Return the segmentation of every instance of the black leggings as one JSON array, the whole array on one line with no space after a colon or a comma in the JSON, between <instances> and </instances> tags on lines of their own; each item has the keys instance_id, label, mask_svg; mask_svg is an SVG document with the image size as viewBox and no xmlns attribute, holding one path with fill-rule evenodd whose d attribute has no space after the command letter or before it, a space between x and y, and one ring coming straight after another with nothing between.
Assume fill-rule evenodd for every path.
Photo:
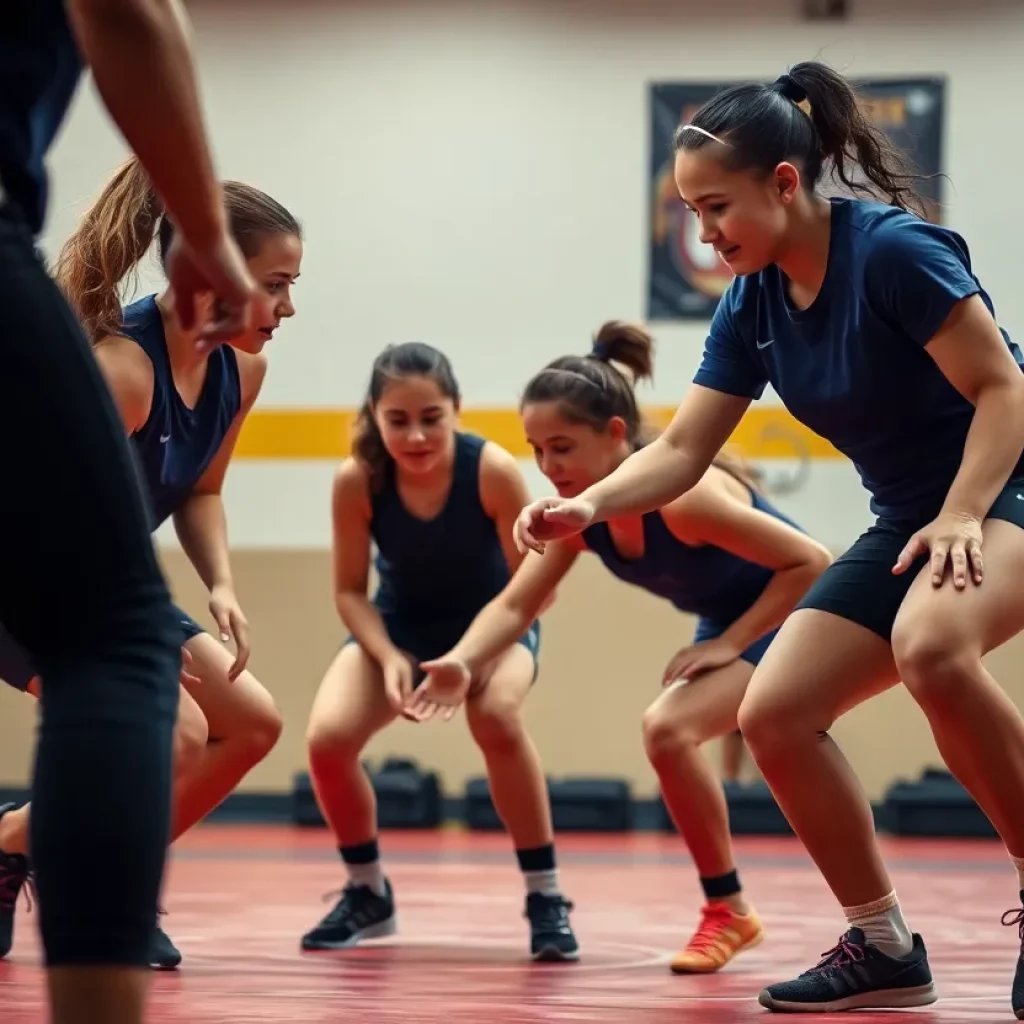
<instances>
[{"instance_id":1,"label":"black leggings","mask_svg":"<svg viewBox=\"0 0 1024 1024\"><path fill-rule=\"evenodd\" d=\"M70 309L37 258L31 236L7 208L0 208L0 621L29 652L44 681L33 787L30 845L37 886L41 931L48 965L147 965L169 835L172 746L180 663L180 635L149 532L148 514L121 421L97 364Z\"/></svg>"}]
</instances>

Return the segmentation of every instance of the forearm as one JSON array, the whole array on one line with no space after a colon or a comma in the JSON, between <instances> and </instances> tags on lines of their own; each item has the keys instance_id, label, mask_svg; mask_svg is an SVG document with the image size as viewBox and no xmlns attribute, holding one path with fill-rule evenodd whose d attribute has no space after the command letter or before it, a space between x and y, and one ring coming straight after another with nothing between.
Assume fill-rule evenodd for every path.
<instances>
[{"instance_id":1,"label":"forearm","mask_svg":"<svg viewBox=\"0 0 1024 1024\"><path fill-rule=\"evenodd\" d=\"M367 655L380 664L397 653L397 649L391 640L381 614L365 594L352 591L342 591L336 594L336 607L342 622Z\"/></svg>"},{"instance_id":2,"label":"forearm","mask_svg":"<svg viewBox=\"0 0 1024 1024\"><path fill-rule=\"evenodd\" d=\"M176 0L73 0L68 4L79 45L109 112L141 162L179 230L191 244L200 246L221 236L225 221L221 194L206 135L186 19Z\"/></svg>"},{"instance_id":3,"label":"forearm","mask_svg":"<svg viewBox=\"0 0 1024 1024\"><path fill-rule=\"evenodd\" d=\"M722 637L739 651L742 651L771 631L781 626L822 571L821 567L808 564L800 564L787 569L777 571L752 606L723 632Z\"/></svg>"},{"instance_id":4,"label":"forearm","mask_svg":"<svg viewBox=\"0 0 1024 1024\"><path fill-rule=\"evenodd\" d=\"M209 592L219 586L233 587L225 512L220 494L191 495L175 514L174 521L177 534L187 556Z\"/></svg>"},{"instance_id":5,"label":"forearm","mask_svg":"<svg viewBox=\"0 0 1024 1024\"><path fill-rule=\"evenodd\" d=\"M1009 478L1024 449L1024 386L1015 383L989 387L977 399L959 470L948 492L942 512L971 516L977 519L983 519Z\"/></svg>"},{"instance_id":6,"label":"forearm","mask_svg":"<svg viewBox=\"0 0 1024 1024\"><path fill-rule=\"evenodd\" d=\"M474 675L484 666L516 642L528 629L536 616L526 609L512 605L498 597L481 610L462 637L449 653L451 657L461 660Z\"/></svg>"},{"instance_id":7,"label":"forearm","mask_svg":"<svg viewBox=\"0 0 1024 1024\"><path fill-rule=\"evenodd\" d=\"M609 475L585 490L579 497L593 504L595 511L594 522L621 516L642 514L663 507L690 489L699 481L708 466L698 465L690 455L672 445L662 436L631 455Z\"/></svg>"}]
</instances>

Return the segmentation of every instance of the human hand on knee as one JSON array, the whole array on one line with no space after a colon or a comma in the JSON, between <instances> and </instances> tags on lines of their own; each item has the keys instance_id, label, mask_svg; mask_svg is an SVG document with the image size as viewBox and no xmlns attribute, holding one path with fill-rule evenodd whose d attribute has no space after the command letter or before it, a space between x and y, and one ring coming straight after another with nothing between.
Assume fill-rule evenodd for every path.
<instances>
[{"instance_id":1,"label":"human hand on knee","mask_svg":"<svg viewBox=\"0 0 1024 1024\"><path fill-rule=\"evenodd\" d=\"M727 666L739 658L741 651L733 644L723 637L717 637L709 640L682 648L671 660L665 670L662 682L663 686L668 686L680 678L692 678L699 674Z\"/></svg>"},{"instance_id":2,"label":"human hand on knee","mask_svg":"<svg viewBox=\"0 0 1024 1024\"><path fill-rule=\"evenodd\" d=\"M420 667L426 674L426 679L406 703L405 709L416 721L426 721L440 711L442 720L449 721L468 695L472 676L470 670L462 660L446 655L432 661L421 663Z\"/></svg>"}]
</instances>

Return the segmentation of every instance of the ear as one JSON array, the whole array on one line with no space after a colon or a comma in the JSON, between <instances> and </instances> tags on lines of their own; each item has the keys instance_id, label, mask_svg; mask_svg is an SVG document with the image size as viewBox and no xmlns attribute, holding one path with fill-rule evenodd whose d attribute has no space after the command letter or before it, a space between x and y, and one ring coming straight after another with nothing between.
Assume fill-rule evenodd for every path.
<instances>
[{"instance_id":1,"label":"ear","mask_svg":"<svg viewBox=\"0 0 1024 1024\"><path fill-rule=\"evenodd\" d=\"M801 188L801 178L799 170L794 164L784 161L777 165L774 174L774 186L777 190L781 201L785 204L791 203Z\"/></svg>"},{"instance_id":2,"label":"ear","mask_svg":"<svg viewBox=\"0 0 1024 1024\"><path fill-rule=\"evenodd\" d=\"M626 438L627 434L627 428L625 420L621 417L617 416L613 416L609 420L606 426L606 432L611 439L617 443Z\"/></svg>"}]
</instances>

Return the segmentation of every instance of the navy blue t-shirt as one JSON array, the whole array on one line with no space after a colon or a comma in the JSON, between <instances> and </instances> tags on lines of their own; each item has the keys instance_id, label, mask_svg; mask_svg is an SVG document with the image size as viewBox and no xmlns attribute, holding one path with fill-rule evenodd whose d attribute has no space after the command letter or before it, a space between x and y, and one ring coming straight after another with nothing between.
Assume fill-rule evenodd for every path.
<instances>
[{"instance_id":1,"label":"navy blue t-shirt","mask_svg":"<svg viewBox=\"0 0 1024 1024\"><path fill-rule=\"evenodd\" d=\"M957 233L885 204L834 198L828 264L821 290L808 310L798 311L788 296L785 277L774 264L760 272L735 279L725 293L712 322L696 384L741 397L758 399L769 382L792 415L851 459L871 497L871 509L878 517L922 523L937 515L960 465L974 408L949 382L925 349L958 301L977 293L995 316L992 302L973 273L967 244ZM1018 364L1024 366L1022 353L1003 331L1003 337ZM1024 475L1024 457L1012 475Z\"/></svg>"}]
</instances>

